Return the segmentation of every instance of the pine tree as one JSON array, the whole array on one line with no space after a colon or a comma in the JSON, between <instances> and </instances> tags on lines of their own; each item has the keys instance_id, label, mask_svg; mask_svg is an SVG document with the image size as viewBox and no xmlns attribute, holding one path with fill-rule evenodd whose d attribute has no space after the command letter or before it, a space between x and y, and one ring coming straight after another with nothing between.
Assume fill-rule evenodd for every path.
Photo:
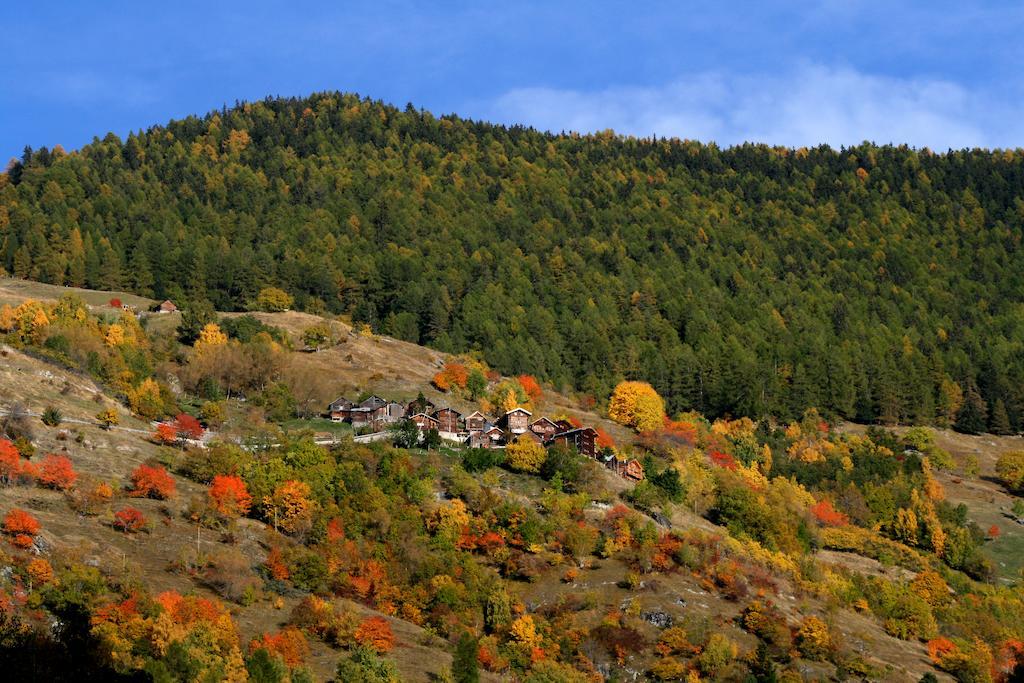
<instances>
[{"instance_id":1,"label":"pine tree","mask_svg":"<svg viewBox=\"0 0 1024 683\"><path fill-rule=\"evenodd\" d=\"M996 400L991 413L989 427L991 432L998 435L1005 435L1012 434L1013 432L1009 417L1003 400L1001 398Z\"/></svg>"},{"instance_id":2,"label":"pine tree","mask_svg":"<svg viewBox=\"0 0 1024 683\"><path fill-rule=\"evenodd\" d=\"M987 409L984 401L978 392L976 386L972 380L964 393L964 400L954 427L957 431L968 434L977 434L983 432L986 427L986 421Z\"/></svg>"}]
</instances>

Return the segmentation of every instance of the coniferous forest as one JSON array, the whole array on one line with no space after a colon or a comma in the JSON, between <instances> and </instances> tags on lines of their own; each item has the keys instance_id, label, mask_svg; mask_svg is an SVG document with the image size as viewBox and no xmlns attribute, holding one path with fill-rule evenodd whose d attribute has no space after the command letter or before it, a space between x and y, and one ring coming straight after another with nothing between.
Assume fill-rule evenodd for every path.
<instances>
[{"instance_id":1,"label":"coniferous forest","mask_svg":"<svg viewBox=\"0 0 1024 683\"><path fill-rule=\"evenodd\" d=\"M266 285L284 288L302 310L346 314L379 332L452 352L474 351L505 374L525 373L602 398L623 378L651 381L673 413L691 409L710 415L793 418L812 405L833 418L954 425L964 431L1012 432L1024 428L1024 260L1019 255L1024 204L1024 152L976 150L943 153L899 147L786 149L751 144L730 148L676 140L548 134L392 107L352 95L325 93L301 99L269 99L158 126L121 140L112 133L74 153L30 148L0 176L0 270L44 282L129 291L190 306L242 311Z\"/></svg>"}]
</instances>

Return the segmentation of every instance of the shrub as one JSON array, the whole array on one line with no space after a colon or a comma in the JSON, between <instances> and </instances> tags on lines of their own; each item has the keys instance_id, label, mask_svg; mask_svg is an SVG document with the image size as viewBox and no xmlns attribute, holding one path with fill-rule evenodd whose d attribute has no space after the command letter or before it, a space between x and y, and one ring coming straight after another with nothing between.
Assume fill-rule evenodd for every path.
<instances>
[{"instance_id":1,"label":"shrub","mask_svg":"<svg viewBox=\"0 0 1024 683\"><path fill-rule=\"evenodd\" d=\"M45 425L53 427L60 425L63 420L62 413L56 408L48 405L42 413L41 420Z\"/></svg>"},{"instance_id":2,"label":"shrub","mask_svg":"<svg viewBox=\"0 0 1024 683\"><path fill-rule=\"evenodd\" d=\"M997 458L996 467L996 471L999 478L1010 490L1017 491L1024 489L1024 451L1017 450L1004 453Z\"/></svg>"},{"instance_id":3,"label":"shrub","mask_svg":"<svg viewBox=\"0 0 1024 683\"><path fill-rule=\"evenodd\" d=\"M289 667L299 666L310 653L310 649L305 637L301 631L293 626L287 626L275 634L264 634L261 639L253 640L249 646L251 651L262 648L279 657Z\"/></svg>"},{"instance_id":4,"label":"shrub","mask_svg":"<svg viewBox=\"0 0 1024 683\"><path fill-rule=\"evenodd\" d=\"M208 491L208 496L212 506L219 514L229 517L243 516L248 513L251 506L252 500L245 483L240 477L233 475L215 475Z\"/></svg>"},{"instance_id":5,"label":"shrub","mask_svg":"<svg viewBox=\"0 0 1024 683\"><path fill-rule=\"evenodd\" d=\"M717 674L730 664L738 656L738 646L725 635L714 632L696 659L697 665L701 672L708 676Z\"/></svg>"},{"instance_id":6,"label":"shrub","mask_svg":"<svg viewBox=\"0 0 1024 683\"><path fill-rule=\"evenodd\" d=\"M169 473L161 466L141 465L132 472L131 477L132 487L129 493L136 497L154 498L162 500L173 497L176 492L175 482Z\"/></svg>"},{"instance_id":7,"label":"shrub","mask_svg":"<svg viewBox=\"0 0 1024 683\"><path fill-rule=\"evenodd\" d=\"M795 639L797 648L803 657L814 660L822 660L826 659L831 649L832 643L831 635L827 624L818 617L811 615L804 619L797 630Z\"/></svg>"},{"instance_id":8,"label":"shrub","mask_svg":"<svg viewBox=\"0 0 1024 683\"><path fill-rule=\"evenodd\" d=\"M74 470L70 459L64 456L47 454L41 463L38 481L44 486L58 490L65 491L72 488L78 478L78 474Z\"/></svg>"},{"instance_id":9,"label":"shrub","mask_svg":"<svg viewBox=\"0 0 1024 683\"><path fill-rule=\"evenodd\" d=\"M529 437L521 436L506 447L505 452L505 462L510 469L521 472L538 473L546 458L547 454L544 447Z\"/></svg>"},{"instance_id":10,"label":"shrub","mask_svg":"<svg viewBox=\"0 0 1024 683\"><path fill-rule=\"evenodd\" d=\"M28 536L30 541L29 545L31 545L31 537L33 537L40 531L40 524L32 515L22 509L14 508L5 517L3 523L3 530L5 534L16 538L20 536Z\"/></svg>"},{"instance_id":11,"label":"shrub","mask_svg":"<svg viewBox=\"0 0 1024 683\"><path fill-rule=\"evenodd\" d=\"M113 525L114 528L125 533L136 533L144 529L146 524L145 518L142 512L136 508L128 506L118 511L114 514Z\"/></svg>"},{"instance_id":12,"label":"shrub","mask_svg":"<svg viewBox=\"0 0 1024 683\"><path fill-rule=\"evenodd\" d=\"M394 637L389 622L383 617L376 616L367 618L360 624L355 633L355 639L361 645L367 646L379 653L390 651L394 645Z\"/></svg>"}]
</instances>

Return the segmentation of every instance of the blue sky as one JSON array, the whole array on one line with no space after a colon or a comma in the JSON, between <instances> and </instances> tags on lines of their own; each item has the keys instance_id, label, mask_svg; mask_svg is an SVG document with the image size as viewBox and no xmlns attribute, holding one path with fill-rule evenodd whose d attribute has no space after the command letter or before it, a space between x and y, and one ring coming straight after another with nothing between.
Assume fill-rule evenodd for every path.
<instances>
[{"instance_id":1,"label":"blue sky","mask_svg":"<svg viewBox=\"0 0 1024 683\"><path fill-rule=\"evenodd\" d=\"M730 144L749 140L787 145L854 144L866 139L933 147L1024 147L1024 41L1024 2L864 2L857 0L818 2L451 2L192 2L49 2L4 2L0 10L0 160L19 155L24 145L76 148L109 131L122 134L175 118L266 95L300 95L319 90L348 90L403 106L408 102L434 111L555 130L614 130L625 134L671 136Z\"/></svg>"}]
</instances>

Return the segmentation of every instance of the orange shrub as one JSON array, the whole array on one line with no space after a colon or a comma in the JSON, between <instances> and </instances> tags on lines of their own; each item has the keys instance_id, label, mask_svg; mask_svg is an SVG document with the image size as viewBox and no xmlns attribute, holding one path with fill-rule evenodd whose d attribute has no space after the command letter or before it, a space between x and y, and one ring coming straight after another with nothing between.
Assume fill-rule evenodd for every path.
<instances>
[{"instance_id":1,"label":"orange shrub","mask_svg":"<svg viewBox=\"0 0 1024 683\"><path fill-rule=\"evenodd\" d=\"M543 391L536 379L531 375L524 375L526 374L517 376L518 382L531 401L535 403L541 399L543 395Z\"/></svg>"},{"instance_id":2,"label":"orange shrub","mask_svg":"<svg viewBox=\"0 0 1024 683\"><path fill-rule=\"evenodd\" d=\"M30 483L37 475L37 470L29 461L22 458L19 452L12 442L0 438L0 483L7 485L18 483Z\"/></svg>"},{"instance_id":3,"label":"orange shrub","mask_svg":"<svg viewBox=\"0 0 1024 683\"><path fill-rule=\"evenodd\" d=\"M939 664L943 658L957 650L956 645L950 640L944 637L940 637L928 641L927 646L928 653L931 660L934 664Z\"/></svg>"},{"instance_id":4,"label":"orange shrub","mask_svg":"<svg viewBox=\"0 0 1024 683\"><path fill-rule=\"evenodd\" d=\"M607 431L599 427L595 429L597 434L596 439L596 445L600 448L615 448L615 441Z\"/></svg>"},{"instance_id":5,"label":"orange shrub","mask_svg":"<svg viewBox=\"0 0 1024 683\"><path fill-rule=\"evenodd\" d=\"M361 644L369 646L379 653L390 651L394 645L394 637L389 623L385 618L377 616L367 618L361 622L355 633L356 640Z\"/></svg>"},{"instance_id":6,"label":"orange shrub","mask_svg":"<svg viewBox=\"0 0 1024 683\"><path fill-rule=\"evenodd\" d=\"M54 573L51 565L46 559L38 558L30 561L27 566L26 570L35 585L41 585L49 583L54 579Z\"/></svg>"},{"instance_id":7,"label":"orange shrub","mask_svg":"<svg viewBox=\"0 0 1024 683\"><path fill-rule=\"evenodd\" d=\"M465 389L467 384L469 372L463 364L454 361L450 361L445 363L444 369L433 376L432 382L437 389L447 392L453 388Z\"/></svg>"},{"instance_id":8,"label":"orange shrub","mask_svg":"<svg viewBox=\"0 0 1024 683\"><path fill-rule=\"evenodd\" d=\"M152 438L157 443L163 445L173 445L177 443L177 432L173 426L167 423L159 423Z\"/></svg>"},{"instance_id":9,"label":"orange shrub","mask_svg":"<svg viewBox=\"0 0 1024 683\"><path fill-rule=\"evenodd\" d=\"M40 531L40 523L31 515L27 512L23 510L15 508L10 511L3 520L3 531L8 535L14 537L12 542L17 546L25 548L31 546L33 542L32 538Z\"/></svg>"},{"instance_id":10,"label":"orange shrub","mask_svg":"<svg viewBox=\"0 0 1024 683\"><path fill-rule=\"evenodd\" d=\"M44 457L41 464L39 476L39 481L42 485L59 490L67 490L73 487L78 477L74 470L70 459L64 456L49 454Z\"/></svg>"},{"instance_id":11,"label":"orange shrub","mask_svg":"<svg viewBox=\"0 0 1024 683\"><path fill-rule=\"evenodd\" d=\"M849 525L849 519L847 515L841 512L836 511L829 500L823 499L809 509L819 523L824 526L839 527Z\"/></svg>"},{"instance_id":12,"label":"orange shrub","mask_svg":"<svg viewBox=\"0 0 1024 683\"><path fill-rule=\"evenodd\" d=\"M276 546L271 548L266 559L264 564L273 579L282 581L289 578L289 571L284 559L283 555L280 549Z\"/></svg>"},{"instance_id":13,"label":"orange shrub","mask_svg":"<svg viewBox=\"0 0 1024 683\"><path fill-rule=\"evenodd\" d=\"M137 497L143 497L159 499L167 499L173 497L176 492L176 487L173 479L162 466L139 465L131 474L132 487L130 494Z\"/></svg>"},{"instance_id":14,"label":"orange shrub","mask_svg":"<svg viewBox=\"0 0 1024 683\"><path fill-rule=\"evenodd\" d=\"M261 639L255 639L249 644L250 651L263 648L272 654L279 656L288 667L298 667L310 653L310 649L303 633L297 628L293 626L288 626L274 634L264 634Z\"/></svg>"},{"instance_id":15,"label":"orange shrub","mask_svg":"<svg viewBox=\"0 0 1024 683\"><path fill-rule=\"evenodd\" d=\"M113 526L117 529L126 533L136 533L144 528L146 521L142 512L134 507L129 506L120 510L114 514Z\"/></svg>"},{"instance_id":16,"label":"orange shrub","mask_svg":"<svg viewBox=\"0 0 1024 683\"><path fill-rule=\"evenodd\" d=\"M208 495L212 505L217 512L228 517L243 516L248 513L252 503L252 499L243 480L239 476L227 475L215 475L208 491Z\"/></svg>"}]
</instances>

